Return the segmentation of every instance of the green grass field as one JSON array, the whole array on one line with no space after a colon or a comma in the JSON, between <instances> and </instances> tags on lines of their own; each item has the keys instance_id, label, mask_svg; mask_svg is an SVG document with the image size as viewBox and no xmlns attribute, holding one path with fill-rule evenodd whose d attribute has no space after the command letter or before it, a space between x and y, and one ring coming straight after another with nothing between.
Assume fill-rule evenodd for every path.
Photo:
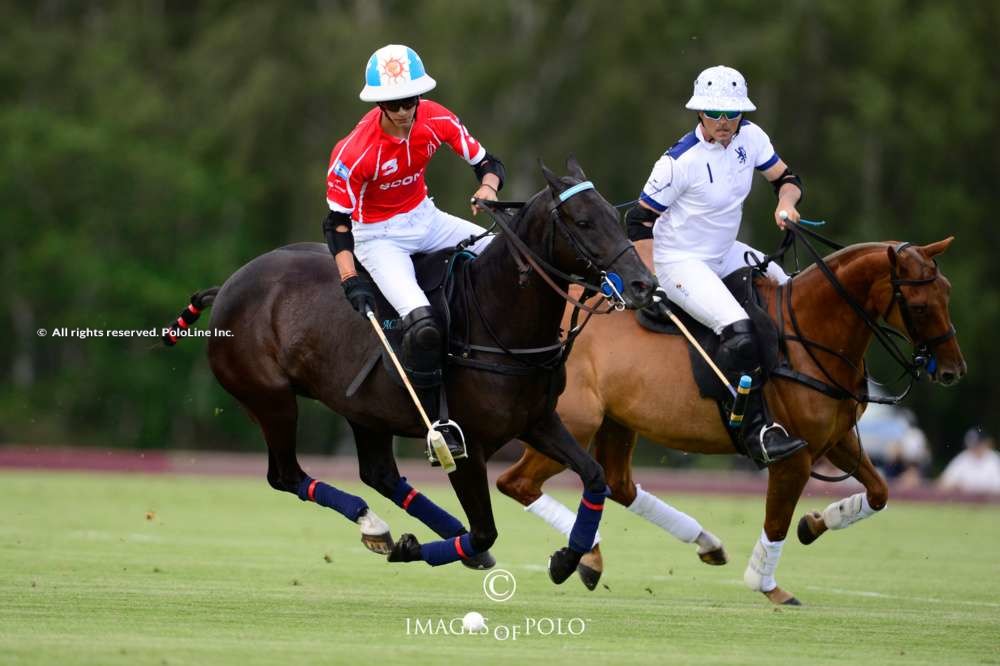
<instances>
[{"instance_id":1,"label":"green grass field","mask_svg":"<svg viewBox=\"0 0 1000 666\"><path fill-rule=\"evenodd\" d=\"M694 515L724 540L732 561L723 568L700 564L691 545L681 544L616 505L607 510L602 529L606 571L599 589L590 593L574 577L558 588L547 579L544 564L563 540L508 499L493 494L501 537L494 550L499 565L517 576L516 596L504 604L485 599L482 573L454 565L432 569L421 563L391 565L362 548L356 527L333 512L271 490L262 479L0 472L0 664L295 664L383 663L540 664L815 663L1000 664L1000 510L994 507L889 504L887 512L805 547L790 538L778 574L779 583L799 596L804 608L776 608L742 586L742 572L761 523L762 499L679 496L665 499ZM522 635L502 641L492 635L413 635L415 619L446 622L471 610L483 612L491 629L525 625L530 620L584 618L586 629L578 636ZM354 483L342 486L362 495L392 525L394 537L409 530L426 540L430 532L371 491ZM422 488L451 511L458 506L449 487ZM826 501L807 499L800 509L826 506Z\"/></svg>"}]
</instances>

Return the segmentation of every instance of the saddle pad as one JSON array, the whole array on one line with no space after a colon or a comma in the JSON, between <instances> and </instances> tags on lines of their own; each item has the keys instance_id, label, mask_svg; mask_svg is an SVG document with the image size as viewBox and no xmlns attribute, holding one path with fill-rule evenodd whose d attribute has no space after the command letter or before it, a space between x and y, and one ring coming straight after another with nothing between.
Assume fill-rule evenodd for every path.
<instances>
[{"instance_id":1,"label":"saddle pad","mask_svg":"<svg viewBox=\"0 0 1000 666\"><path fill-rule=\"evenodd\" d=\"M751 267L745 267L727 276L723 281L740 305L747 311L754 327L765 377L778 365L779 358L777 326L770 316L755 284L760 279L766 279ZM689 343L688 348L693 374L702 397L714 399L728 406L732 396L698 352ZM636 318L640 325L653 332L671 335L683 335L663 310L671 304L658 303L636 312ZM717 335L678 307L674 306L670 310L679 319L712 359L717 362L717 353L720 343Z\"/></svg>"}]
</instances>

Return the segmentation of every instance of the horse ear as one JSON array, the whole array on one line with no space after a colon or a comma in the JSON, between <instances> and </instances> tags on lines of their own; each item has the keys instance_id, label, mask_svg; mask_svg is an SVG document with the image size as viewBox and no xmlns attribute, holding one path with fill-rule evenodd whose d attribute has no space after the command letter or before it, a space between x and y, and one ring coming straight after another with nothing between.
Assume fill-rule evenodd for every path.
<instances>
[{"instance_id":1,"label":"horse ear","mask_svg":"<svg viewBox=\"0 0 1000 666\"><path fill-rule=\"evenodd\" d=\"M890 244L887 248L887 253L889 261L891 266L896 266L897 262L897 254L894 246Z\"/></svg>"},{"instance_id":2,"label":"horse ear","mask_svg":"<svg viewBox=\"0 0 1000 666\"><path fill-rule=\"evenodd\" d=\"M928 258L932 258L944 252L950 245L955 238L951 236L943 240L921 247L922 252L925 253Z\"/></svg>"},{"instance_id":3,"label":"horse ear","mask_svg":"<svg viewBox=\"0 0 1000 666\"><path fill-rule=\"evenodd\" d=\"M540 157L538 162L543 174L543 175L550 186L556 193L560 192L563 188L562 184L559 181L559 179L542 161Z\"/></svg>"},{"instance_id":4,"label":"horse ear","mask_svg":"<svg viewBox=\"0 0 1000 666\"><path fill-rule=\"evenodd\" d=\"M572 176L582 181L588 180L586 176L574 155L571 153L566 162L567 171Z\"/></svg>"}]
</instances>

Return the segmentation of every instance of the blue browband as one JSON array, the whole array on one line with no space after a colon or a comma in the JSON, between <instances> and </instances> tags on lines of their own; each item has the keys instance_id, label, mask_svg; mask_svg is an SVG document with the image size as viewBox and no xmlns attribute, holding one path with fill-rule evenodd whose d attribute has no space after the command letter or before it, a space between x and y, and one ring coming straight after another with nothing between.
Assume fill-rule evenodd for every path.
<instances>
[{"instance_id":1,"label":"blue browband","mask_svg":"<svg viewBox=\"0 0 1000 666\"><path fill-rule=\"evenodd\" d=\"M594 184L590 181L584 181L569 188L560 193L558 196L560 203L563 203L577 193L590 189L594 189Z\"/></svg>"}]
</instances>

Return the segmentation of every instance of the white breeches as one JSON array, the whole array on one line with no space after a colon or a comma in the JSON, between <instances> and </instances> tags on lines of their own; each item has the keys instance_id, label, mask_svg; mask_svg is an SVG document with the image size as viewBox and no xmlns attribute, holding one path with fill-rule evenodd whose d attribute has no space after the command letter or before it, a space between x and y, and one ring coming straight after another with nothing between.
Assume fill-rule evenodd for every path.
<instances>
[{"instance_id":1,"label":"white breeches","mask_svg":"<svg viewBox=\"0 0 1000 666\"><path fill-rule=\"evenodd\" d=\"M722 278L745 266L744 254L749 251L762 260L764 254L737 240L721 260L708 262L700 259L689 259L655 264L657 277L668 298L698 321L719 334L728 325L749 317L722 282ZM766 271L768 276L783 284L789 277L777 263L771 261Z\"/></svg>"},{"instance_id":2,"label":"white breeches","mask_svg":"<svg viewBox=\"0 0 1000 666\"><path fill-rule=\"evenodd\" d=\"M429 302L417 282L411 258L412 254L427 253L454 246L461 240L483 233L482 227L439 210L428 196L413 210L392 217L382 222L367 224L354 223L352 229L355 242L355 255L367 269L376 284L402 318L420 306L428 306ZM494 237L488 235L469 248L474 252L481 252Z\"/></svg>"}]
</instances>

